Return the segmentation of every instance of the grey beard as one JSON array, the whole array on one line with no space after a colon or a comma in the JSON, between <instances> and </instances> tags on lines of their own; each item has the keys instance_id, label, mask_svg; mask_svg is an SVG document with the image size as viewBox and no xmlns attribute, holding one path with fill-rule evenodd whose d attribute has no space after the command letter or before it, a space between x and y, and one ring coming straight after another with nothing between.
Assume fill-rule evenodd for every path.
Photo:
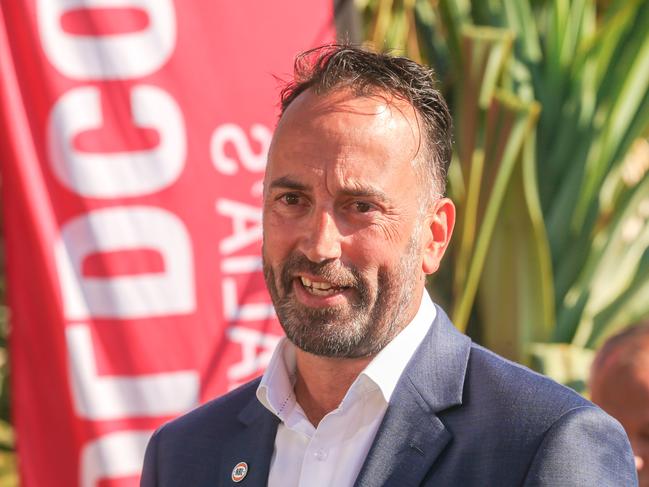
<instances>
[{"instance_id":1,"label":"grey beard","mask_svg":"<svg viewBox=\"0 0 649 487\"><path fill-rule=\"evenodd\" d=\"M377 279L377 296L372 296L371 287L363 275L352 267L343 267L339 261L318 264L308 260L302 253L293 253L281 268L281 292L277 289L274 270L264 261L264 276L281 325L290 341L303 351L320 356L335 358L361 358L375 355L387 345L407 324L407 312L412 300L417 277L416 265L415 238L411 238L406 255L402 258L398 270L392 276L385 268L379 271ZM304 272L321 278L326 281L352 288L354 302L349 306L322 308L309 308L297 302L292 289L294 277L298 272Z\"/></svg>"}]
</instances>

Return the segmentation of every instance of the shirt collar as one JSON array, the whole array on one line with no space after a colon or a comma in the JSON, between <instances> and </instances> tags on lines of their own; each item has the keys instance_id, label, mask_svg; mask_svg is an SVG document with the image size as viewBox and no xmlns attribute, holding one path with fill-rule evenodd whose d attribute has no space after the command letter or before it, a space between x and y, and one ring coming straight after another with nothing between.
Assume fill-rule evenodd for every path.
<instances>
[{"instance_id":1,"label":"shirt collar","mask_svg":"<svg viewBox=\"0 0 649 487\"><path fill-rule=\"evenodd\" d=\"M354 382L343 400L343 404L357 392L378 388L387 404L389 402L398 381L411 358L423 339L436 316L436 309L428 293L424 290L419 308L413 320L389 343L379 353L367 366ZM263 406L283 420L295 405L294 387L295 377L295 347L285 336L279 343L255 393Z\"/></svg>"},{"instance_id":2,"label":"shirt collar","mask_svg":"<svg viewBox=\"0 0 649 487\"><path fill-rule=\"evenodd\" d=\"M295 354L295 346L284 336L278 344L274 351L268 366L265 371L256 392L257 397L264 407L276 415L282 420L286 417L287 405L291 410L295 402L294 390L296 361Z\"/></svg>"}]
</instances>

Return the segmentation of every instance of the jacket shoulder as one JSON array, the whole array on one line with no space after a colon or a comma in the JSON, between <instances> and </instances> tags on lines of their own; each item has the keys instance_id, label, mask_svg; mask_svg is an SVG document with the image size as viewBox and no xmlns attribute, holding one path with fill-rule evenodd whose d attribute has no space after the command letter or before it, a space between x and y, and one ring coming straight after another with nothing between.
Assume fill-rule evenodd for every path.
<instances>
[{"instance_id":1,"label":"jacket shoulder","mask_svg":"<svg viewBox=\"0 0 649 487\"><path fill-rule=\"evenodd\" d=\"M527 471L525 481L526 486L582 485L621 486L632 486L637 484L634 461L629 442L621 425L604 413L600 408L583 406L568 410L555 422L545 434Z\"/></svg>"},{"instance_id":2,"label":"jacket shoulder","mask_svg":"<svg viewBox=\"0 0 649 487\"><path fill-rule=\"evenodd\" d=\"M597 407L573 390L557 382L526 367L508 360L476 344L472 344L469 360L465 386L465 401L482 401L487 408L491 403L495 408L501 406L510 411L526 412L521 417L544 419L552 422L571 409L584 406Z\"/></svg>"},{"instance_id":3,"label":"jacket shoulder","mask_svg":"<svg viewBox=\"0 0 649 487\"><path fill-rule=\"evenodd\" d=\"M445 453L443 465L431 477L443 484L448 479L461 480L463 485L529 485L540 486L563 485L633 485L633 459L628 441L620 424L595 405L572 390L525 367L507 360L480 346L472 343L467 366L461 404L440 413L439 417L453 436L453 441Z\"/></svg>"}]
</instances>

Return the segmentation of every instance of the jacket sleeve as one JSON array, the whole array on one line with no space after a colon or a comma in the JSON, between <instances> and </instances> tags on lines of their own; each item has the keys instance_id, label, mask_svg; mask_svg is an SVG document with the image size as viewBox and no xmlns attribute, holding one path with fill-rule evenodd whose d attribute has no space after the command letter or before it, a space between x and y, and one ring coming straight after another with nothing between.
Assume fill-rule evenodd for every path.
<instances>
[{"instance_id":1,"label":"jacket sleeve","mask_svg":"<svg viewBox=\"0 0 649 487\"><path fill-rule=\"evenodd\" d=\"M157 474L157 449L160 431L160 428L155 431L148 444L146 450L140 482L140 487L158 487Z\"/></svg>"},{"instance_id":2,"label":"jacket sleeve","mask_svg":"<svg viewBox=\"0 0 649 487\"><path fill-rule=\"evenodd\" d=\"M566 412L548 429L532 461L524 483L525 487L576 486L586 486L616 487L637 486L638 482L633 455L629 441L621 425L596 406L580 406Z\"/></svg>"}]
</instances>

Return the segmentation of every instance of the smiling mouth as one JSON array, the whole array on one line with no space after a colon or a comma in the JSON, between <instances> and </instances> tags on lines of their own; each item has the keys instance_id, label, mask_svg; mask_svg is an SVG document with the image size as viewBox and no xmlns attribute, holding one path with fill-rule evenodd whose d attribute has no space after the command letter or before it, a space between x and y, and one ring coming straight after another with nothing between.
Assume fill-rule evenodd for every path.
<instances>
[{"instance_id":1,"label":"smiling mouth","mask_svg":"<svg viewBox=\"0 0 649 487\"><path fill-rule=\"evenodd\" d=\"M305 290L311 294L317 296L330 296L335 294L340 293L350 288L345 286L335 286L328 282L322 281L312 281L311 279L301 276L300 276L299 280Z\"/></svg>"}]
</instances>

